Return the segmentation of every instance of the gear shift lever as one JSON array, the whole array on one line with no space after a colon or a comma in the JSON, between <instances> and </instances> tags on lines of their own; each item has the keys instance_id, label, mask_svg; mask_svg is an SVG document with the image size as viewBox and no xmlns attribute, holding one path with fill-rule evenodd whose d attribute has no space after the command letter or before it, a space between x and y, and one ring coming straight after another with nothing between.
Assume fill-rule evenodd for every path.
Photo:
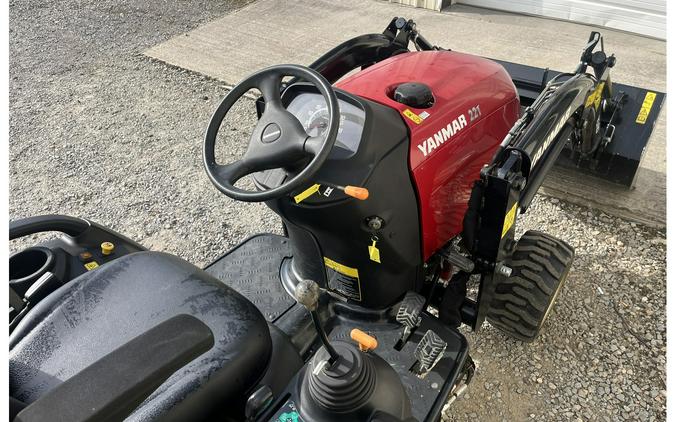
<instances>
[{"instance_id":1,"label":"gear shift lever","mask_svg":"<svg viewBox=\"0 0 675 422\"><path fill-rule=\"evenodd\" d=\"M325 331L322 326L317 312L320 292L320 288L316 282L309 280L303 280L297 284L295 291L295 297L296 301L305 307L309 312L315 328L322 343L329 355L328 365L332 365L340 356L329 341Z\"/></svg>"}]
</instances>

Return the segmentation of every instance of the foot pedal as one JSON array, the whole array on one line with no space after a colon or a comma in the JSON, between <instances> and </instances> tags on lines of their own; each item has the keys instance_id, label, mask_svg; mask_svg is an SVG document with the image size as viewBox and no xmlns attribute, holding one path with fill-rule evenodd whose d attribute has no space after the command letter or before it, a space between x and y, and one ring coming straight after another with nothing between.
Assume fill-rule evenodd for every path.
<instances>
[{"instance_id":1,"label":"foot pedal","mask_svg":"<svg viewBox=\"0 0 675 422\"><path fill-rule=\"evenodd\" d=\"M423 310L426 299L422 296L413 292L407 292L397 312L396 319L404 328L403 334L395 346L396 350L400 350L407 341L414 330L421 322L421 317L420 315Z\"/></svg>"},{"instance_id":2,"label":"foot pedal","mask_svg":"<svg viewBox=\"0 0 675 422\"><path fill-rule=\"evenodd\" d=\"M450 263L455 267L467 273L472 273L475 267L474 262L470 259L453 250L449 250L443 253L443 257Z\"/></svg>"},{"instance_id":3,"label":"foot pedal","mask_svg":"<svg viewBox=\"0 0 675 422\"><path fill-rule=\"evenodd\" d=\"M445 341L432 330L428 330L423 337L415 350L414 355L418 361L413 366L413 370L420 378L424 378L429 371L435 366L442 357L447 345Z\"/></svg>"}]
</instances>

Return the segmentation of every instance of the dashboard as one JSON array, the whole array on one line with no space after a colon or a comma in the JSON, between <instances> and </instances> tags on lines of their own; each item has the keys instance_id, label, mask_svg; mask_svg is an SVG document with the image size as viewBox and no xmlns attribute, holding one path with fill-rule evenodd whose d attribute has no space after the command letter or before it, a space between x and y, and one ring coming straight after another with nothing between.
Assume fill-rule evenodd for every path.
<instances>
[{"instance_id":1,"label":"dashboard","mask_svg":"<svg viewBox=\"0 0 675 422\"><path fill-rule=\"evenodd\" d=\"M349 158L357 152L361 140L365 122L365 114L364 110L342 99L338 99L340 114L340 123L336 142L331 155L334 158ZM285 108L298 119L309 136L318 136L324 134L329 126L327 105L322 95L310 92L302 92L293 98Z\"/></svg>"}]
</instances>

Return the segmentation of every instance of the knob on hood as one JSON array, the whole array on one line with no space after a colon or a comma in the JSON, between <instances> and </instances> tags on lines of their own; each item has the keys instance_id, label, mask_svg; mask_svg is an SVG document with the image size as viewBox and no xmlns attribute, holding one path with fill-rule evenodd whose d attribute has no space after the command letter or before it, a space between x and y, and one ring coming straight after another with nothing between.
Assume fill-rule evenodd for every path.
<instances>
[{"instance_id":1,"label":"knob on hood","mask_svg":"<svg viewBox=\"0 0 675 422\"><path fill-rule=\"evenodd\" d=\"M408 105L415 108L427 108L432 106L434 102L433 94L429 86L419 82L406 82L408 83L403 83L397 86L394 92L394 100L400 103Z\"/></svg>"}]
</instances>

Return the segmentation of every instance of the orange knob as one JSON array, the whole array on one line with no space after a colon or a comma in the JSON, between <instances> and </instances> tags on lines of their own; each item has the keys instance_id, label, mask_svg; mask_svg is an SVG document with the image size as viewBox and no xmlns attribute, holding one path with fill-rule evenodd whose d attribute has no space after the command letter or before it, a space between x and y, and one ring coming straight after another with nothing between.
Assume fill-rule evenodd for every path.
<instances>
[{"instance_id":1,"label":"orange knob","mask_svg":"<svg viewBox=\"0 0 675 422\"><path fill-rule=\"evenodd\" d=\"M349 196L351 196L357 199L361 200L365 200L369 197L369 193L368 189L360 187L352 186L346 186L344 189L344 193Z\"/></svg>"},{"instance_id":2,"label":"orange knob","mask_svg":"<svg viewBox=\"0 0 675 422\"><path fill-rule=\"evenodd\" d=\"M366 352L376 349L378 344L376 339L372 336L359 329L353 329L350 334L351 339L357 342L361 351Z\"/></svg>"}]
</instances>

